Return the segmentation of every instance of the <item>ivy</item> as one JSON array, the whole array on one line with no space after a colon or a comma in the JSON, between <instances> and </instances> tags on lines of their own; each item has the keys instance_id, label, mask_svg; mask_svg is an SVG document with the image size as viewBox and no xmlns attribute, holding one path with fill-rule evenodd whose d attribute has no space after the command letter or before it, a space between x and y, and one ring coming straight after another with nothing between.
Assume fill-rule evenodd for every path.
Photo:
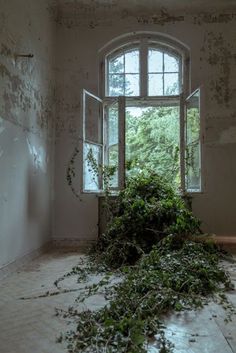
<instances>
[{"instance_id":1,"label":"ivy","mask_svg":"<svg viewBox=\"0 0 236 353\"><path fill-rule=\"evenodd\" d=\"M113 215L105 233L100 237L87 262L74 267L70 273L66 274L54 283L60 289L60 282L70 275L78 275L78 282L86 281L88 274L94 273L104 275L99 283L85 287L77 299L78 303L85 302L91 296L101 292L108 301L106 305L99 310L94 311L90 310L80 311L75 307L71 307L66 311L57 310L57 314L76 322L76 328L61 335L58 340L66 340L69 353L146 353L150 342L155 340L160 353L173 353L173 344L166 339L163 321L164 315L174 312L193 309L200 309L211 300L216 300L226 311L226 321L230 321L235 312L235 308L228 300L225 292L234 288L229 275L223 268L220 261L223 255L212 241L200 232L200 223L189 210L180 196L176 194L166 181L154 173L141 172L137 177L130 179L125 189L119 193L116 206L113 210ZM112 281L114 275L119 277L119 281Z\"/></svg>"},{"instance_id":2,"label":"ivy","mask_svg":"<svg viewBox=\"0 0 236 353\"><path fill-rule=\"evenodd\" d=\"M74 179L76 175L75 170L75 162L77 157L79 153L79 150L77 146L75 147L70 160L67 167L66 174L66 178L68 186L70 187L72 192L75 196L76 198L80 199L80 197L74 186Z\"/></svg>"},{"instance_id":3,"label":"ivy","mask_svg":"<svg viewBox=\"0 0 236 353\"><path fill-rule=\"evenodd\" d=\"M224 291L233 288L228 274L219 265L219 253L213 244L195 238L189 239L178 236L168 236L163 241L153 248L149 254L143 256L135 266L122 267L119 271L123 279L120 283L110 284L111 274L107 274L98 284L87 287L87 292L78 298L78 302L83 302L90 296L102 291L109 302L106 306L97 311L88 310L80 312L72 308L63 316L75 319L77 326L75 331L70 331L61 336L60 340L66 340L68 344L68 352L73 353L104 353L143 353L147 352L149 342L156 337L160 352L172 352L174 346L164 336L164 327L162 323L163 315L171 312L201 308L211 299L223 304L228 313L227 320L230 320L231 316L235 314L235 309L227 300Z\"/></svg>"}]
</instances>

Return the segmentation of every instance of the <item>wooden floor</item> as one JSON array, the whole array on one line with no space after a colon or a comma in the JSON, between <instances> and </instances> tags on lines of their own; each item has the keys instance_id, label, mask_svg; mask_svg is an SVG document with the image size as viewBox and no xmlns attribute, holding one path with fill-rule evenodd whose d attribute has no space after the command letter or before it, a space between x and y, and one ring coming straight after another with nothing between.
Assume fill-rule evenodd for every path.
<instances>
[{"instance_id":1,"label":"wooden floor","mask_svg":"<svg viewBox=\"0 0 236 353\"><path fill-rule=\"evenodd\" d=\"M78 284L75 277L71 277L62 282L62 289L77 289L77 292L61 293L57 295L42 297L46 292L55 293L56 289L53 283L59 277L71 270L72 266L77 264L79 257L84 256L68 251L56 250L37 258L19 271L4 279L0 283L0 353L66 353L66 347L55 342L60 333L72 328L74 324L68 325L65 319L55 316L55 307L65 309L74 304L80 290L84 285ZM225 324L224 320L225 314L223 309L213 303L199 311L194 311L173 315L166 319L166 335L175 345L174 353L236 353L236 316L231 323ZM84 305L92 309L97 309L103 306L105 302L102 296L97 295L87 300ZM236 285L236 264L226 264L233 280ZM149 348L149 353L159 353L158 347L154 342ZM229 293L229 299L236 305L236 292ZM90 282L95 284L100 278L94 276ZM81 311L85 307L81 305Z\"/></svg>"}]
</instances>

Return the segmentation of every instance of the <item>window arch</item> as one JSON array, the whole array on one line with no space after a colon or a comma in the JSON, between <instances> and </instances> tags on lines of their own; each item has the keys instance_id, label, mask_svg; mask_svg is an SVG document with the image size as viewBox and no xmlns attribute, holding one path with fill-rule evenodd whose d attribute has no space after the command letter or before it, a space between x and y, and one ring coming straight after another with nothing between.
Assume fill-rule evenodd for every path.
<instances>
[{"instance_id":1,"label":"window arch","mask_svg":"<svg viewBox=\"0 0 236 353\"><path fill-rule=\"evenodd\" d=\"M105 87L105 96L158 96L179 95L183 89L182 70L182 56L171 48L159 44L152 41L148 42L143 39L136 43L127 45L116 50L106 56Z\"/></svg>"},{"instance_id":2,"label":"window arch","mask_svg":"<svg viewBox=\"0 0 236 353\"><path fill-rule=\"evenodd\" d=\"M189 72L189 54L187 48L180 43L170 38L150 33L138 33L129 37L125 36L109 43L101 52L100 98L84 91L84 150L84 167L83 178L85 191L103 190L102 175L91 176L91 166L88 161L88 156L96 150L95 160L104 165L114 167L115 172L112 179L112 188L117 189L124 187L126 177L137 173L146 168L154 170L160 174L164 174L174 185L185 191L201 191L201 160L200 141L201 137L200 124L200 90L195 91L190 97L188 92ZM102 131L100 142L86 139L89 134L86 130L86 123L89 119L96 131ZM88 108L88 104L89 100L92 107ZM99 116L102 111L103 117Z\"/></svg>"}]
</instances>

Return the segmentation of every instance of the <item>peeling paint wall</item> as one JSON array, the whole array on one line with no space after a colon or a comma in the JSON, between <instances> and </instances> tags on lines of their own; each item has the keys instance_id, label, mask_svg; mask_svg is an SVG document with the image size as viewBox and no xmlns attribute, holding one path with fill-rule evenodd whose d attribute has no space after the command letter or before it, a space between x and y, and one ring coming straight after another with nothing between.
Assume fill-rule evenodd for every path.
<instances>
[{"instance_id":1,"label":"peeling paint wall","mask_svg":"<svg viewBox=\"0 0 236 353\"><path fill-rule=\"evenodd\" d=\"M0 0L0 267L5 265L40 247L51 238L52 189L53 175L53 158L54 114L55 94L53 65L54 61L54 26L50 11L51 1L43 0L38 1L26 0Z\"/></svg>"},{"instance_id":2,"label":"peeling paint wall","mask_svg":"<svg viewBox=\"0 0 236 353\"><path fill-rule=\"evenodd\" d=\"M66 168L78 139L81 135L81 89L85 88L93 93L98 94L98 80L99 72L98 57L99 49L118 36L137 31L149 31L166 34L184 43L191 49L191 90L203 84L204 90L204 168L203 172L204 192L193 197L193 211L202 220L204 230L225 235L236 235L236 213L235 209L236 191L235 183L236 177L236 141L235 137L236 117L236 42L235 38L236 8L226 5L234 3L227 1L201 2L204 6L197 9L191 6L194 2L188 1L189 6L174 9L174 1L165 1L166 8L161 7L161 2L145 1L68 1L59 0L59 8L51 8L54 19L57 24L57 95L56 130L56 179L55 228L54 237L61 238L91 239L97 236L97 198L91 195L82 195L82 201L76 200L66 182ZM81 168L81 155L79 155L76 164L77 177L74 185L79 190L80 181L78 176ZM221 3L224 7L216 7ZM211 3L211 9L206 8ZM178 3L184 4L184 0Z\"/></svg>"}]
</instances>

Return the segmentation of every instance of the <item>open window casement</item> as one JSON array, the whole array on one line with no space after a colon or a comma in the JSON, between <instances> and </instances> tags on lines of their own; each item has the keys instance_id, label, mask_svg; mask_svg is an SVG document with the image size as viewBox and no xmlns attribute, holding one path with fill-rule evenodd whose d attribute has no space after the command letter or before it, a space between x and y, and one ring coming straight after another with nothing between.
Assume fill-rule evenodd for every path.
<instances>
[{"instance_id":1,"label":"open window casement","mask_svg":"<svg viewBox=\"0 0 236 353\"><path fill-rule=\"evenodd\" d=\"M110 179L110 189L115 190L121 189L124 187L125 179L124 170L125 172L125 97L118 97L115 99L104 102L104 165L110 168L113 168L114 172Z\"/></svg>"},{"instance_id":2,"label":"open window casement","mask_svg":"<svg viewBox=\"0 0 236 353\"><path fill-rule=\"evenodd\" d=\"M97 192L101 191L103 187L102 182L102 170L104 150L103 137L103 102L100 98L85 90L83 90L83 192Z\"/></svg>"},{"instance_id":3,"label":"open window casement","mask_svg":"<svg viewBox=\"0 0 236 353\"><path fill-rule=\"evenodd\" d=\"M122 189L125 184L125 177L135 175L150 165L156 172L172 178L175 185L181 185L182 190L188 192L202 192L202 184L201 179L202 169L201 146L202 142L200 98L200 88L191 94L185 101L182 95L162 98L158 97L149 97L140 99L135 97L126 97L122 96L102 99L84 90L83 97L83 191L94 193L103 192L106 186L104 176L113 169L113 173L109 178L109 189L114 191ZM141 131L143 136L139 136Z\"/></svg>"},{"instance_id":4,"label":"open window casement","mask_svg":"<svg viewBox=\"0 0 236 353\"><path fill-rule=\"evenodd\" d=\"M184 157L185 163L184 167L185 169L185 190L188 192L200 192L202 188L201 181L201 164L202 166L201 149L202 136L201 129L201 90L202 89L198 88L186 99L185 104L185 153Z\"/></svg>"},{"instance_id":5,"label":"open window casement","mask_svg":"<svg viewBox=\"0 0 236 353\"><path fill-rule=\"evenodd\" d=\"M108 170L113 170L112 174L109 178L110 190L118 190L124 186L124 168L119 167L124 164L124 136L125 106L125 97L117 97L111 101L106 101L83 89L83 191L96 193L103 192L104 188L104 174L106 174Z\"/></svg>"}]
</instances>

